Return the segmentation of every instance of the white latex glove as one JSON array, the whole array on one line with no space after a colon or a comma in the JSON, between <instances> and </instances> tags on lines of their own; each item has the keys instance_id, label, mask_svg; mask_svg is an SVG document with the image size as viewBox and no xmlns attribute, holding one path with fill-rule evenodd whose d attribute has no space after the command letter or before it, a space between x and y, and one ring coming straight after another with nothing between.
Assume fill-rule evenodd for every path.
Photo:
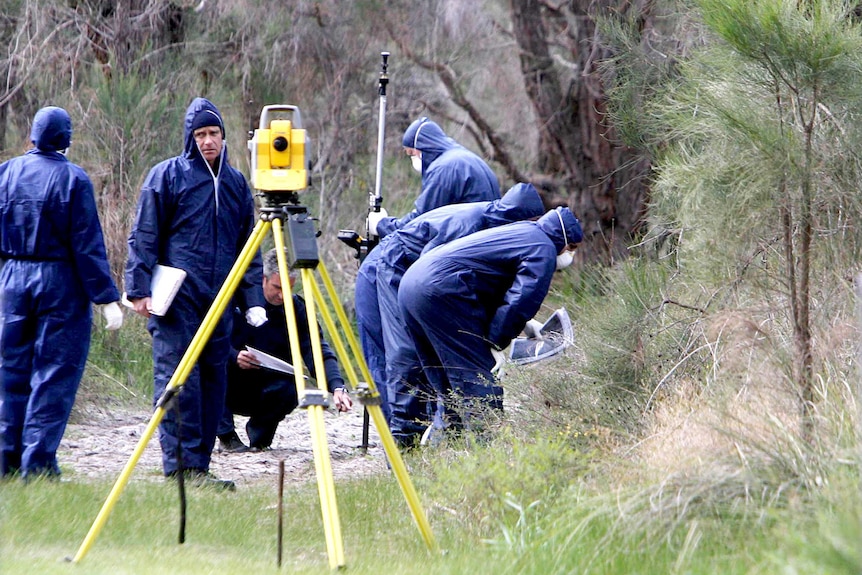
<instances>
[{"instance_id":1,"label":"white latex glove","mask_svg":"<svg viewBox=\"0 0 862 575\"><path fill-rule=\"evenodd\" d=\"M369 212L367 219L367 229L369 234L373 236L378 236L377 227L381 220L388 217L388 213L384 208L380 208L380 210L376 212Z\"/></svg>"},{"instance_id":2,"label":"white latex glove","mask_svg":"<svg viewBox=\"0 0 862 575\"><path fill-rule=\"evenodd\" d=\"M524 334L530 339L543 340L543 337L540 330L543 326L543 324L537 320L531 318L527 323L523 329Z\"/></svg>"},{"instance_id":3,"label":"white latex glove","mask_svg":"<svg viewBox=\"0 0 862 575\"><path fill-rule=\"evenodd\" d=\"M108 330L117 330L122 326L123 320L123 314L117 301L102 306L102 312L105 318L106 322L105 328Z\"/></svg>"},{"instance_id":4,"label":"white latex glove","mask_svg":"<svg viewBox=\"0 0 862 575\"><path fill-rule=\"evenodd\" d=\"M264 307L256 306L248 309L245 313L245 317L248 324L253 327L259 327L266 323L268 319Z\"/></svg>"},{"instance_id":5,"label":"white latex glove","mask_svg":"<svg viewBox=\"0 0 862 575\"><path fill-rule=\"evenodd\" d=\"M491 370L490 370L492 374L498 374L501 370L506 361L506 357L504 352L496 349L495 347L491 346L490 351L495 363Z\"/></svg>"}]
</instances>

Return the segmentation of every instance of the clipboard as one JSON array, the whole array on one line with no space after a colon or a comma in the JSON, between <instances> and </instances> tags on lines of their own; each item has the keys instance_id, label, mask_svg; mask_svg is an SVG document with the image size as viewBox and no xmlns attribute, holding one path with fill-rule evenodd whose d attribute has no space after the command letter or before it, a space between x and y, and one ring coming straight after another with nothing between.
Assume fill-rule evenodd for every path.
<instances>
[{"instance_id":1,"label":"clipboard","mask_svg":"<svg viewBox=\"0 0 862 575\"><path fill-rule=\"evenodd\" d=\"M179 290L187 275L187 272L179 268L156 264L153 270L151 285L151 309L150 314L158 316L164 316L168 310ZM122 303L128 307L134 307L132 303L128 300L126 292L124 292L121 299Z\"/></svg>"}]
</instances>

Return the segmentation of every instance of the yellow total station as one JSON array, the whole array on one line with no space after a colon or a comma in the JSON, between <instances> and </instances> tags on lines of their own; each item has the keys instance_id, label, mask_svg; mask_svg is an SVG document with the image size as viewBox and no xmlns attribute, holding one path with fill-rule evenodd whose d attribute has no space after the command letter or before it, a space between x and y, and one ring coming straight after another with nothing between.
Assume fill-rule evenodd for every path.
<instances>
[{"instance_id":1,"label":"yellow total station","mask_svg":"<svg viewBox=\"0 0 862 575\"><path fill-rule=\"evenodd\" d=\"M252 158L252 185L255 189L266 192L293 192L305 189L308 185L308 172L306 162L306 130L301 128L298 109L293 106L266 106L261 116L260 128L256 129L253 138L248 142ZM292 118L276 117L285 114L291 115Z\"/></svg>"}]
</instances>

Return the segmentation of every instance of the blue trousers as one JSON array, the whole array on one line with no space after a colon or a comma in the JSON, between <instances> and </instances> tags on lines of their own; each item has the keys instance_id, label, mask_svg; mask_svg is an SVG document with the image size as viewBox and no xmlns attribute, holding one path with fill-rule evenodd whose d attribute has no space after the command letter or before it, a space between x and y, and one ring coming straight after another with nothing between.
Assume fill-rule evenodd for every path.
<instances>
[{"instance_id":1,"label":"blue trousers","mask_svg":"<svg viewBox=\"0 0 862 575\"><path fill-rule=\"evenodd\" d=\"M0 476L20 471L22 475L60 475L56 453L65 430L85 366L90 344L92 317L91 305L68 262L38 262L9 260L0 271Z\"/></svg>"},{"instance_id":2,"label":"blue trousers","mask_svg":"<svg viewBox=\"0 0 862 575\"><path fill-rule=\"evenodd\" d=\"M436 405L436 394L424 374L420 360L398 305L398 291L401 279L405 270L402 266L381 261L378 263L377 280L377 288L382 330L386 354L386 386L389 393L391 413L390 426L394 439L401 445L407 446L417 443L422 434L429 424L433 409Z\"/></svg>"},{"instance_id":3,"label":"blue trousers","mask_svg":"<svg viewBox=\"0 0 862 575\"><path fill-rule=\"evenodd\" d=\"M363 355L374 382L381 396L381 408L388 423L390 419L390 395L385 385L386 379L385 345L383 338L377 291L377 266L381 253L379 248L374 248L364 259L357 274L355 290L355 310L359 339Z\"/></svg>"},{"instance_id":4,"label":"blue trousers","mask_svg":"<svg viewBox=\"0 0 862 575\"><path fill-rule=\"evenodd\" d=\"M168 407L159 428L164 475L168 475L178 470L177 447L181 444L184 469L208 471L219 422L223 414L227 384L227 359L229 352L229 340L230 316L226 314L219 322L174 401L179 401L180 416L178 421L174 406ZM148 327L153 339L154 389L154 402L160 398L196 332L203 316L197 305L181 297L182 291L174 301L165 317L150 317Z\"/></svg>"}]
</instances>

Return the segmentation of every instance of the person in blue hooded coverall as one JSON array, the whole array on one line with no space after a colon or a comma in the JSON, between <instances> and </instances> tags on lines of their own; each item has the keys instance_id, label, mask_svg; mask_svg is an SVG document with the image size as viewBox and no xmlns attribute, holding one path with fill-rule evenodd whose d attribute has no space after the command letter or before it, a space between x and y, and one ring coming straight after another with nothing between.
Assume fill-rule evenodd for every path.
<instances>
[{"instance_id":1,"label":"person in blue hooded coverall","mask_svg":"<svg viewBox=\"0 0 862 575\"><path fill-rule=\"evenodd\" d=\"M59 477L56 453L68 421L89 352L92 323L91 303L101 304L110 329L121 327L120 294L110 274L102 229L99 221L92 183L83 169L67 160L65 153L71 143L72 125L68 112L55 106L40 109L34 117L30 138L35 148L0 165L0 259L5 260L0 276L0 445L0 475L7 476L19 472L24 479L40 476Z\"/></svg>"},{"instance_id":2,"label":"person in blue hooded coverall","mask_svg":"<svg viewBox=\"0 0 862 575\"><path fill-rule=\"evenodd\" d=\"M230 165L224 141L224 123L216 106L204 98L195 98L186 111L184 125L184 150L181 155L162 161L151 169L141 189L135 221L128 240L128 259L125 272L126 293L137 313L149 318L147 327L153 339L154 401L160 398L192 339L254 228L255 210L253 196L243 175ZM224 410L231 315L225 312L219 321L175 400L179 402L180 423L173 409L167 409L159 429L163 468L166 477L178 473L177 448L181 443L183 467L190 476L209 479L209 467L218 424ZM265 318L260 254L256 254L233 297L251 325L261 325ZM178 267L188 273L166 315L160 317L149 314L152 272L156 264ZM232 482L222 482L224 488L234 488Z\"/></svg>"},{"instance_id":3,"label":"person in blue hooded coverall","mask_svg":"<svg viewBox=\"0 0 862 575\"><path fill-rule=\"evenodd\" d=\"M385 210L370 213L368 225L371 235L383 238L423 213L445 205L470 202L491 201L500 198L499 180L485 161L446 135L438 125L427 117L421 117L410 124L402 138L402 146L422 178L421 192L415 201L413 210L401 218L389 217ZM364 259L357 274L355 290L355 306L358 334L364 357L375 383L381 388L382 410L388 421L390 417L388 393L384 386L386 378L384 344L381 337L376 280L376 274L379 251L375 248Z\"/></svg>"},{"instance_id":4,"label":"person in blue hooded coverall","mask_svg":"<svg viewBox=\"0 0 862 575\"><path fill-rule=\"evenodd\" d=\"M562 207L548 212L537 221L518 222L480 231L440 246L423 255L404 273L398 293L399 305L426 375L443 403L442 412L435 416L435 425L444 425L456 430L466 427L481 427L481 413L486 409L502 410L503 391L492 373L498 355L522 330L539 309L549 290L554 271L570 264L575 246L583 239L580 223L568 208Z\"/></svg>"},{"instance_id":5,"label":"person in blue hooded coverall","mask_svg":"<svg viewBox=\"0 0 862 575\"><path fill-rule=\"evenodd\" d=\"M528 183L519 183L514 186L499 200L448 205L432 210L412 220L405 226L383 238L378 248L381 254L377 270L377 288L386 361L386 387L390 395L391 420L390 425L393 436L400 445L407 447L414 445L428 425L427 418L428 402L435 397L421 371L421 366L398 306L398 290L401 279L409 267L423 254L438 246L480 230L539 217L545 212L541 197L533 185Z\"/></svg>"}]
</instances>

